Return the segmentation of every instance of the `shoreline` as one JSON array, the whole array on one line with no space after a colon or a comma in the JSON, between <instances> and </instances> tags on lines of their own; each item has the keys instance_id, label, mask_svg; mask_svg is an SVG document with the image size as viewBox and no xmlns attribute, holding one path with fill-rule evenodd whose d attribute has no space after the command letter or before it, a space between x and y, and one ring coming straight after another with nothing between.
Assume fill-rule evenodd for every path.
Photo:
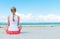
<instances>
[{"instance_id":1,"label":"shoreline","mask_svg":"<svg viewBox=\"0 0 60 39\"><path fill-rule=\"evenodd\" d=\"M60 26L21 26L24 27L52 27L50 28L55 27L60 27ZM0 28L4 28L4 26L0 26Z\"/></svg>"}]
</instances>

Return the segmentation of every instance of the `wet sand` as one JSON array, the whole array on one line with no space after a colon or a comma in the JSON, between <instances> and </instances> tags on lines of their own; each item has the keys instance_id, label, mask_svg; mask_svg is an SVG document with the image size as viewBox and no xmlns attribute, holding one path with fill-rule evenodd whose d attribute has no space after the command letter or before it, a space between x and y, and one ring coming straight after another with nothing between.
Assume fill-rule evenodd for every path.
<instances>
[{"instance_id":1,"label":"wet sand","mask_svg":"<svg viewBox=\"0 0 60 39\"><path fill-rule=\"evenodd\" d=\"M0 39L60 39L60 27L23 27L20 34L16 35L12 35L6 34L5 30L3 29L5 28L0 28Z\"/></svg>"}]
</instances>

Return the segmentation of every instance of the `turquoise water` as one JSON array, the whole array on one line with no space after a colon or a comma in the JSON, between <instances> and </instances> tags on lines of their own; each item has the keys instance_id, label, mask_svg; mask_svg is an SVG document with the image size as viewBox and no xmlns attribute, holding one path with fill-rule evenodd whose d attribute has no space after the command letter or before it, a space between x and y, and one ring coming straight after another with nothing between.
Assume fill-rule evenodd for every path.
<instances>
[{"instance_id":1,"label":"turquoise water","mask_svg":"<svg viewBox=\"0 0 60 39\"><path fill-rule=\"evenodd\" d=\"M20 23L20 25L60 25L60 22L39 22L37 23ZM1 22L0 21L0 25L7 25L9 23Z\"/></svg>"},{"instance_id":2,"label":"turquoise water","mask_svg":"<svg viewBox=\"0 0 60 39\"><path fill-rule=\"evenodd\" d=\"M60 22L39 22L35 23L31 22L29 23L20 23L21 26L60 26ZM4 22L0 22L0 26L8 25L8 23Z\"/></svg>"}]
</instances>

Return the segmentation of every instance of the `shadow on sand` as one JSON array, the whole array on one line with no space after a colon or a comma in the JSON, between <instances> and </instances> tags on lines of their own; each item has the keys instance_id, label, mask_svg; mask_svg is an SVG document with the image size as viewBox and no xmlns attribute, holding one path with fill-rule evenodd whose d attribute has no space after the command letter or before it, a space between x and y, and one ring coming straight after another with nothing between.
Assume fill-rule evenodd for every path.
<instances>
[{"instance_id":1,"label":"shadow on sand","mask_svg":"<svg viewBox=\"0 0 60 39\"><path fill-rule=\"evenodd\" d=\"M28 32L24 31L26 32L21 32L21 34L26 34L30 32Z\"/></svg>"}]
</instances>

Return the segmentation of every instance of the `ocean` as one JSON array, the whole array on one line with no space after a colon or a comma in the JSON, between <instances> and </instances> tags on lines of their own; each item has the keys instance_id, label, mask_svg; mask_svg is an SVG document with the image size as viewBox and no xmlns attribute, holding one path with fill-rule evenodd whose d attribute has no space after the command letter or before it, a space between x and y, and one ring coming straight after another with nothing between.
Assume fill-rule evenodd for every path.
<instances>
[{"instance_id":1,"label":"ocean","mask_svg":"<svg viewBox=\"0 0 60 39\"><path fill-rule=\"evenodd\" d=\"M21 23L18 25L23 26L60 26L60 22L39 22L35 23L32 22L28 23ZM0 26L8 25L8 23L6 22L0 22Z\"/></svg>"}]
</instances>

